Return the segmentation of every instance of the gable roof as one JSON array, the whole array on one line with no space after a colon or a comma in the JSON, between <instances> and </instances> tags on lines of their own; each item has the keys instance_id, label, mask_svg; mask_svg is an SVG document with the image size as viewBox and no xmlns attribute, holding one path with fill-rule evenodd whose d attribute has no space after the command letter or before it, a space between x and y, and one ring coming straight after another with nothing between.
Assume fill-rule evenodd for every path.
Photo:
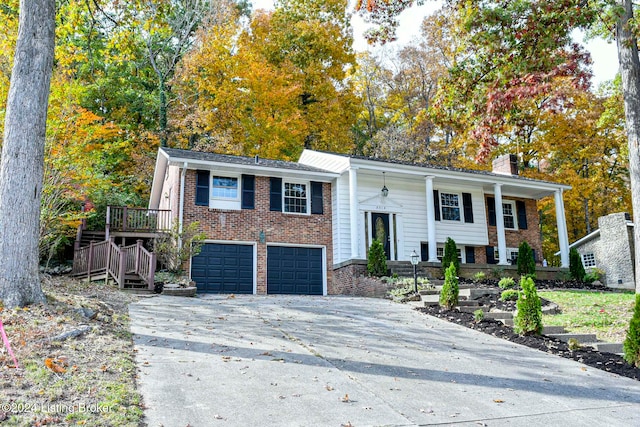
<instances>
[{"instance_id":1,"label":"gable roof","mask_svg":"<svg viewBox=\"0 0 640 427\"><path fill-rule=\"evenodd\" d=\"M516 175L503 174L486 171L463 169L425 163L415 163L354 155L333 153L305 149L300 158L299 162L312 166L319 167L342 174L353 168L357 168L359 172L375 173L385 171L388 176L395 175L434 176L440 185L469 185L482 186L485 193L489 194L494 193L494 184L502 184L503 196L528 198L537 200L552 195L559 190L563 191L572 189L569 185L523 177Z\"/></svg>"}]
</instances>

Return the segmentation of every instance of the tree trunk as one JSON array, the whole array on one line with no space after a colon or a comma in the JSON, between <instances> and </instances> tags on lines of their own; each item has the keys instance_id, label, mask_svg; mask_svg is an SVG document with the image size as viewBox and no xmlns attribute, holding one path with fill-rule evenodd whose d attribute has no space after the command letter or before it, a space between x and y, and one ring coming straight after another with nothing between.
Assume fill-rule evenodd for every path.
<instances>
[{"instance_id":1,"label":"tree trunk","mask_svg":"<svg viewBox=\"0 0 640 427\"><path fill-rule=\"evenodd\" d=\"M616 31L616 37L624 99L626 125L628 137L629 157L629 167L633 213L635 252L634 256L636 293L640 293L640 184L640 61L638 55L637 40L629 26L633 18L633 5L631 0L622 0L617 3L625 9L617 22Z\"/></svg>"},{"instance_id":2,"label":"tree trunk","mask_svg":"<svg viewBox=\"0 0 640 427\"><path fill-rule=\"evenodd\" d=\"M43 176L43 165L47 110L54 53L55 21L55 0L21 0L18 35L7 103L3 144L0 165L0 260L0 298L7 307L20 306L45 300L39 280L39 257L38 248L40 205Z\"/></svg>"}]
</instances>

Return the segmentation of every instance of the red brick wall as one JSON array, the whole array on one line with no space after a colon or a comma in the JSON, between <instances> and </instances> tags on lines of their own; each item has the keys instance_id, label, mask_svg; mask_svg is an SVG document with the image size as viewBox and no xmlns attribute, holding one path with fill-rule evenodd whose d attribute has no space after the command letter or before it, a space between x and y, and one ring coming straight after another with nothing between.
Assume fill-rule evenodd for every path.
<instances>
[{"instance_id":1,"label":"red brick wall","mask_svg":"<svg viewBox=\"0 0 640 427\"><path fill-rule=\"evenodd\" d=\"M535 250L538 263L541 263L542 251L542 247L539 223L539 216L537 208L537 204L535 200L529 199L503 198L503 200L522 200L525 204L527 223L527 229L510 230L506 228L505 233L506 243L507 247L517 248L525 240ZM497 233L497 227L488 225L489 246L498 246ZM486 263L486 253L484 248L476 248L476 263ZM484 204L488 207L488 202ZM487 210L487 218L489 217Z\"/></svg>"},{"instance_id":2,"label":"red brick wall","mask_svg":"<svg viewBox=\"0 0 640 427\"><path fill-rule=\"evenodd\" d=\"M210 240L257 242L257 294L266 294L266 251L268 243L279 243L326 246L327 276L328 287L332 280L331 267L333 263L332 232L331 188L329 183L323 183L323 215L303 215L269 211L270 181L268 177L255 177L255 210L221 210L195 205L195 189L196 171L190 170L186 173L184 206L184 224L199 221L202 230ZM260 243L259 235L262 230L265 236L265 243Z\"/></svg>"}]
</instances>

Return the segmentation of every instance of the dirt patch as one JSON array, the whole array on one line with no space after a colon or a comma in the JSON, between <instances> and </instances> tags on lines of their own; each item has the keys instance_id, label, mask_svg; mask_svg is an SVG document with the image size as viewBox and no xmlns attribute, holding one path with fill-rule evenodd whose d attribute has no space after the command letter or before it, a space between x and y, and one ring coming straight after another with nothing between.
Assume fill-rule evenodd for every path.
<instances>
[{"instance_id":1,"label":"dirt patch","mask_svg":"<svg viewBox=\"0 0 640 427\"><path fill-rule=\"evenodd\" d=\"M545 352L577 361L591 367L599 369L637 380L640 380L640 370L626 363L621 356L610 353L601 353L589 347L573 350L569 349L569 345L555 338L544 336L522 336L515 333L512 328L505 325L501 322L491 319L486 319L476 323L473 314L461 312L457 310L447 310L437 306L417 308L418 311L482 332Z\"/></svg>"},{"instance_id":2,"label":"dirt patch","mask_svg":"<svg viewBox=\"0 0 640 427\"><path fill-rule=\"evenodd\" d=\"M87 283L61 276L43 278L43 287L48 303L29 306L21 309L4 310L0 314L19 365L17 369L6 349L0 346L0 386L3 395L0 401L0 424L12 426L74 425L109 426L138 426L142 418L141 398L136 389L132 338L129 331L128 304L138 298L98 282Z\"/></svg>"}]
</instances>

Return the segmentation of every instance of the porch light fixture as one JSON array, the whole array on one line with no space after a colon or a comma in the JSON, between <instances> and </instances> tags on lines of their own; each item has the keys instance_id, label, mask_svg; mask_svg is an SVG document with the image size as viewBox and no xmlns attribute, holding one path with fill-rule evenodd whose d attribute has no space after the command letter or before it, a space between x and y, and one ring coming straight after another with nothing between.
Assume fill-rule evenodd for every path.
<instances>
[{"instance_id":1,"label":"porch light fixture","mask_svg":"<svg viewBox=\"0 0 640 427\"><path fill-rule=\"evenodd\" d=\"M381 190L381 193L382 197L387 197L389 192L388 188L386 187L386 183L385 172L382 172L383 176L383 186Z\"/></svg>"},{"instance_id":2,"label":"porch light fixture","mask_svg":"<svg viewBox=\"0 0 640 427\"><path fill-rule=\"evenodd\" d=\"M417 276L417 264L418 266L420 256L417 254L415 250L414 249L411 255L411 264L413 265L414 279L414 293L416 294L418 293Z\"/></svg>"}]
</instances>

